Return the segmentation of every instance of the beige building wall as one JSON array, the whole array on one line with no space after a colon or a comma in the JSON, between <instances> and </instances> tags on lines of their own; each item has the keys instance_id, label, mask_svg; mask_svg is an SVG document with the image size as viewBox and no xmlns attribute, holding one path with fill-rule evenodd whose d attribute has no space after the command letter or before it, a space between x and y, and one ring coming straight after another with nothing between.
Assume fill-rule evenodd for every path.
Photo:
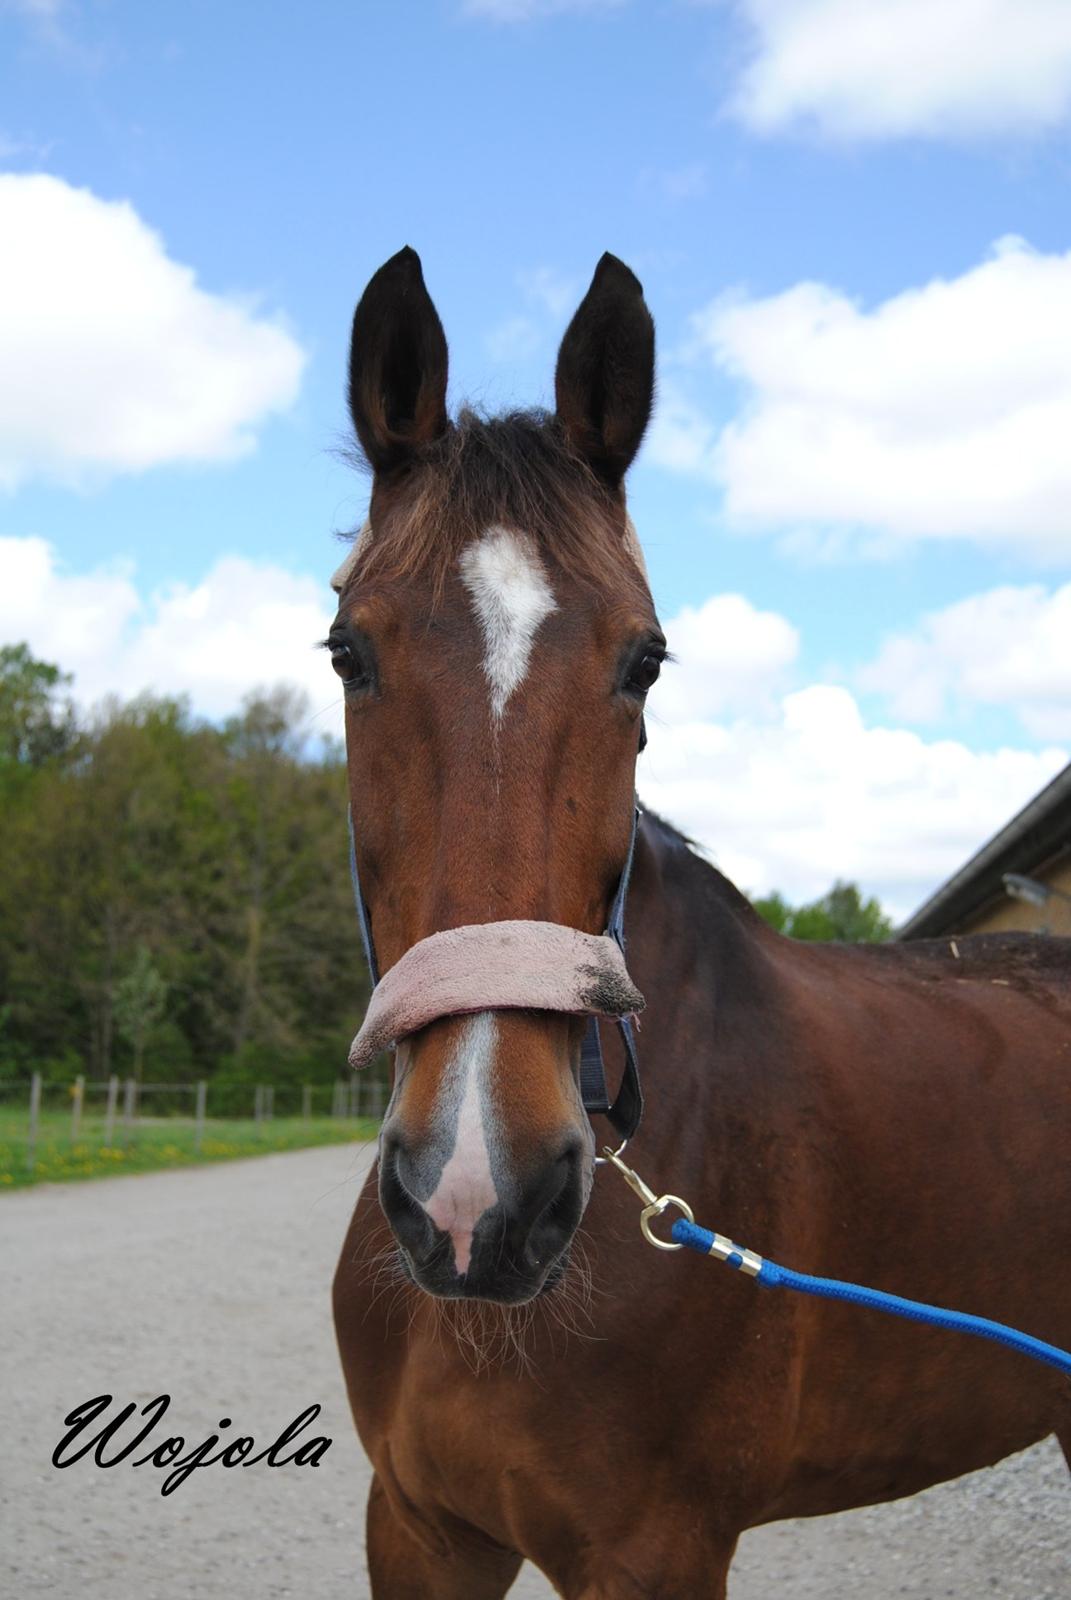
<instances>
[{"instance_id":1,"label":"beige building wall","mask_svg":"<svg viewBox=\"0 0 1071 1600\"><path fill-rule=\"evenodd\" d=\"M1000 901L992 903L974 918L968 921L961 931L968 933L1012 931L1044 932L1071 937L1071 855L1063 854L1047 866L1022 874L1070 897L1063 900L1055 893L1046 905L1039 907L1006 896Z\"/></svg>"}]
</instances>

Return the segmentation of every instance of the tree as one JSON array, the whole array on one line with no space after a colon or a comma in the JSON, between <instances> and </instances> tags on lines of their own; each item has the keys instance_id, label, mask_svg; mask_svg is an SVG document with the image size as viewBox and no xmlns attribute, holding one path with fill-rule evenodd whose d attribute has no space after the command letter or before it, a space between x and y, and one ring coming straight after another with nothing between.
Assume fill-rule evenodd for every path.
<instances>
[{"instance_id":1,"label":"tree","mask_svg":"<svg viewBox=\"0 0 1071 1600\"><path fill-rule=\"evenodd\" d=\"M113 1002L117 1028L131 1046L134 1054L134 1077L140 1083L142 1079L145 1044L155 1026L163 1016L167 1000L168 986L153 964L151 955L145 944L138 944L132 965L115 987Z\"/></svg>"},{"instance_id":2,"label":"tree","mask_svg":"<svg viewBox=\"0 0 1071 1600\"><path fill-rule=\"evenodd\" d=\"M16 770L37 768L53 757L64 753L71 745L77 732L73 709L68 701L57 702L57 692L72 680L57 667L35 658L25 643L0 647L0 774L7 784L13 780Z\"/></svg>"},{"instance_id":3,"label":"tree","mask_svg":"<svg viewBox=\"0 0 1071 1600\"><path fill-rule=\"evenodd\" d=\"M779 931L799 940L855 942L882 942L890 936L894 925L883 911L877 899L872 897L864 901L857 885L838 880L826 894L813 902L793 908L777 890L766 896L755 899L753 903L760 916Z\"/></svg>"}]
</instances>

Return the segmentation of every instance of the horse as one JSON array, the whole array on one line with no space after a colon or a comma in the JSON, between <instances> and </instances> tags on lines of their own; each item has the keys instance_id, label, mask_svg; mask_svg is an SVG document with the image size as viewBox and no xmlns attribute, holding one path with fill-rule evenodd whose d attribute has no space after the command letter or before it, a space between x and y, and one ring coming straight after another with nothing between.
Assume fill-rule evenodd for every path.
<instances>
[{"instance_id":1,"label":"horse","mask_svg":"<svg viewBox=\"0 0 1071 1600\"><path fill-rule=\"evenodd\" d=\"M426 1006L396 1038L392 1091L373 1170L358 1199L332 1286L336 1332L353 1420L375 1472L367 1506L367 1557L374 1600L500 1600L528 1558L567 1600L723 1600L735 1544L745 1528L895 1499L988 1465L1055 1432L1071 1462L1071 1387L1064 1376L996 1346L828 1302L774 1293L690 1255L664 1256L641 1243L635 1196L595 1158L598 1141L578 1087L587 1014L530 998L525 940L516 945L516 1005L471 961L463 998ZM607 253L560 344L552 412L447 413L447 342L415 252L405 248L372 277L354 313L348 405L372 478L368 520L338 576L339 605L327 644L344 692L354 859L371 944L386 979L416 948L529 924L600 940L629 854L644 707L667 653L622 485L652 412L655 329L636 276ZM1015 934L854 947L793 942L765 924L744 897L666 821L641 813L625 907L629 977L646 1001L639 1038L647 1111L630 1150L650 1183L688 1198L700 1219L789 1265L1000 1319L1058 1344L1071 1342L1071 948L1067 941Z\"/></svg>"}]
</instances>

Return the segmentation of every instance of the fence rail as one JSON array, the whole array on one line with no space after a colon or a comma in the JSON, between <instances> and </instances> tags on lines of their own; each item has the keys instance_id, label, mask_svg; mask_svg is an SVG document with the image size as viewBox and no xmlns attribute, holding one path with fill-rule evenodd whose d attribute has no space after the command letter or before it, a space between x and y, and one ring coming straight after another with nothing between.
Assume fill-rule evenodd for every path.
<instances>
[{"instance_id":1,"label":"fence rail","mask_svg":"<svg viewBox=\"0 0 1071 1600\"><path fill-rule=\"evenodd\" d=\"M105 1150L135 1142L139 1128L193 1124L195 1152L201 1153L207 1123L246 1120L265 1125L278 1118L310 1120L317 1118L381 1120L386 1105L387 1085L380 1079L354 1077L328 1084L292 1083L214 1083L210 1080L176 1084L145 1082L112 1076L105 1082L88 1081L82 1075L67 1083L45 1080L39 1072L27 1080L0 1081L0 1108L9 1116L21 1106L25 1109L25 1165L28 1172L34 1169L44 1116L50 1116L54 1127L56 1111L69 1114L69 1142L72 1147L89 1138L89 1121L99 1124L92 1141Z\"/></svg>"}]
</instances>

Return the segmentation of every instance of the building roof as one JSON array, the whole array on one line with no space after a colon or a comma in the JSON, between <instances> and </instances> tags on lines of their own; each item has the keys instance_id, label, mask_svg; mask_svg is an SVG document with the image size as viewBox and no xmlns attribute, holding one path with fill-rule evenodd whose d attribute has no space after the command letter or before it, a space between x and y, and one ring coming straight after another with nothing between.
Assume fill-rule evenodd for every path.
<instances>
[{"instance_id":1,"label":"building roof","mask_svg":"<svg viewBox=\"0 0 1071 1600\"><path fill-rule=\"evenodd\" d=\"M897 939L933 937L963 929L965 924L975 921L988 905L1004 899L1003 875L1008 872L1032 874L1071 850L1071 767L1070 763L904 923L893 936Z\"/></svg>"}]
</instances>

